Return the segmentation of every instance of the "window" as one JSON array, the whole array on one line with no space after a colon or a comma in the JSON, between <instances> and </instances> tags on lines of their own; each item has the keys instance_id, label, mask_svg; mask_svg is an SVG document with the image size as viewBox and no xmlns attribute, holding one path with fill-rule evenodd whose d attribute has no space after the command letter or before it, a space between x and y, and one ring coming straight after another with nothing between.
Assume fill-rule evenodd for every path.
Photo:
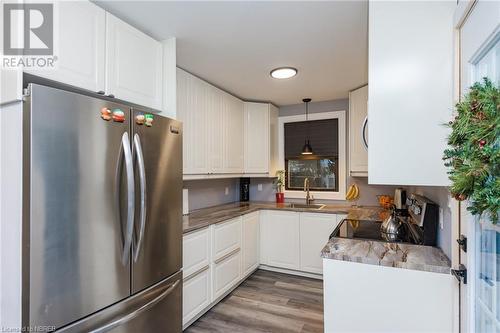
<instances>
[{"instance_id":1,"label":"window","mask_svg":"<svg viewBox=\"0 0 500 333\"><path fill-rule=\"evenodd\" d=\"M287 177L286 184L286 190L303 190L305 178L309 179L310 187L311 191L322 191L339 192L339 124L338 119L323 119L318 120L284 123L285 159L285 168ZM313 155L302 155L301 152L306 139L309 139L313 150Z\"/></svg>"}]
</instances>

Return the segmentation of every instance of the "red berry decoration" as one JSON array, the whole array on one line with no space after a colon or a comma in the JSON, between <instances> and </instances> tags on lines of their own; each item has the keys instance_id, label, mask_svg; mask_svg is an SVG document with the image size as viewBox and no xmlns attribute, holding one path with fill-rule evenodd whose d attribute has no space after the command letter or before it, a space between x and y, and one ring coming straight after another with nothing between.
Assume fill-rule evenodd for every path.
<instances>
[{"instance_id":1,"label":"red berry decoration","mask_svg":"<svg viewBox=\"0 0 500 333\"><path fill-rule=\"evenodd\" d=\"M482 148L486 145L486 141L483 139L484 140L480 140L479 145L480 148Z\"/></svg>"}]
</instances>

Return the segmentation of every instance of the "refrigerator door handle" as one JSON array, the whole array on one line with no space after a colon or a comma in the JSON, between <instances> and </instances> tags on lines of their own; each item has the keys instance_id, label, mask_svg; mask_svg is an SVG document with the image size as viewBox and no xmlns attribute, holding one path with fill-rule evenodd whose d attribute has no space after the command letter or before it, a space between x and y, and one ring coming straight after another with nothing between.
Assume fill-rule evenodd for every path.
<instances>
[{"instance_id":1,"label":"refrigerator door handle","mask_svg":"<svg viewBox=\"0 0 500 333\"><path fill-rule=\"evenodd\" d=\"M139 231L137 241L134 248L134 262L136 262L138 258L143 240L144 236L145 225L146 219L146 180L145 167L140 138L138 134L134 134L134 145L136 153L138 164L139 169L140 191L140 217L139 215L140 223Z\"/></svg>"},{"instance_id":2,"label":"refrigerator door handle","mask_svg":"<svg viewBox=\"0 0 500 333\"><path fill-rule=\"evenodd\" d=\"M131 149L129 137L127 132L125 132L122 137L122 146L124 154L125 163L125 167L127 176L126 183L127 181L127 220L125 238L123 251L122 256L122 264L125 265L127 264L129 257L132 240L134 221L135 202L134 175L132 154Z\"/></svg>"},{"instance_id":3,"label":"refrigerator door handle","mask_svg":"<svg viewBox=\"0 0 500 333\"><path fill-rule=\"evenodd\" d=\"M176 288L180 282L180 280L178 280L172 284L165 290L159 295L147 303L130 312L124 316L119 318L100 327L94 330L90 331L90 333L102 333L107 332L118 326L122 325L128 322L154 306L161 301Z\"/></svg>"}]
</instances>

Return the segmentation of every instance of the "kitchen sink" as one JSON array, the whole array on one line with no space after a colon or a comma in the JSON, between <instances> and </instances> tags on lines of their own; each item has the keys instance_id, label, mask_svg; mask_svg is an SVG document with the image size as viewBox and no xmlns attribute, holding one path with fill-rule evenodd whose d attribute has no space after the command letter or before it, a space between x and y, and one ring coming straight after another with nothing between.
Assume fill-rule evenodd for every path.
<instances>
[{"instance_id":1,"label":"kitchen sink","mask_svg":"<svg viewBox=\"0 0 500 333\"><path fill-rule=\"evenodd\" d=\"M308 204L310 205L304 204L295 203L291 203L287 205L288 207L293 208L310 209L319 210L325 207L325 205L323 204Z\"/></svg>"}]
</instances>

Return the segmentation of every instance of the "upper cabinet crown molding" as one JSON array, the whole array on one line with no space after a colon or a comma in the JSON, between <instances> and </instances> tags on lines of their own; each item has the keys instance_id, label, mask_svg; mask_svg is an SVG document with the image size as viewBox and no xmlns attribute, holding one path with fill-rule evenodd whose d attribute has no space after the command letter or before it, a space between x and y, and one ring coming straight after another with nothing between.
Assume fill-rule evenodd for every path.
<instances>
[{"instance_id":1,"label":"upper cabinet crown molding","mask_svg":"<svg viewBox=\"0 0 500 333\"><path fill-rule=\"evenodd\" d=\"M163 75L162 66L163 61L162 54L162 44L112 15L106 12L106 92L124 100L158 109L162 108L162 79Z\"/></svg>"},{"instance_id":2,"label":"upper cabinet crown molding","mask_svg":"<svg viewBox=\"0 0 500 333\"><path fill-rule=\"evenodd\" d=\"M453 28L454 2L389 2L369 1L369 53L368 122L369 126L368 175L370 184L424 185L445 186L449 184L442 156L445 147L448 131L443 125L450 119L453 108Z\"/></svg>"}]
</instances>

